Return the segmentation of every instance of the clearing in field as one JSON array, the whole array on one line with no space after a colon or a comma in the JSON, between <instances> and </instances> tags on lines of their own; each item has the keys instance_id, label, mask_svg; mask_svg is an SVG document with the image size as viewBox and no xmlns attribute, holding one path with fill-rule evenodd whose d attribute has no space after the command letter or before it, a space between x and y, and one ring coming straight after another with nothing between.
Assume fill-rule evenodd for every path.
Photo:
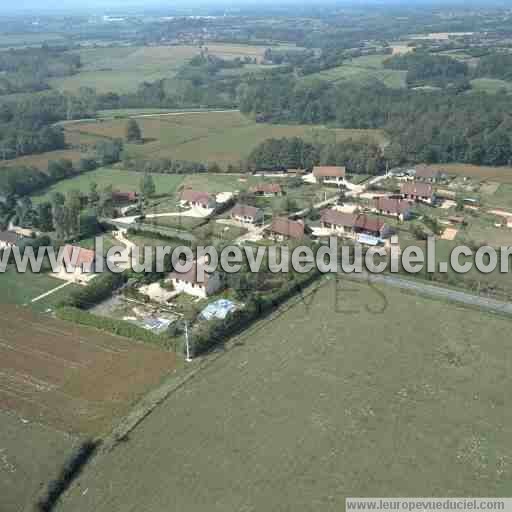
<instances>
[{"instance_id":1,"label":"clearing in field","mask_svg":"<svg viewBox=\"0 0 512 512\"><path fill-rule=\"evenodd\" d=\"M192 161L215 162L225 166L231 163L235 164L249 155L251 150L266 139L297 136L314 141L340 141L349 139L371 141L377 144L385 145L388 141L381 130L330 129L319 125L282 125L257 123L238 112L209 112L171 115L138 120L147 143L126 145L126 149L129 155L143 157L179 159ZM127 120L112 120L103 122L73 124L66 127L67 136L80 143L80 136L86 141L99 136L106 137L124 137Z\"/></svg>"},{"instance_id":2,"label":"clearing in field","mask_svg":"<svg viewBox=\"0 0 512 512\"><path fill-rule=\"evenodd\" d=\"M129 440L88 467L56 510L90 512L118 512L131 508L154 512L164 510L171 502L175 509L191 512L239 510L311 510L339 512L346 496L509 496L512 450L512 410L507 405L505 390L511 387L512 344L508 344L511 320L403 293L396 289L331 280L319 291L280 315L259 324L239 339L235 346L171 396L130 434Z\"/></svg>"},{"instance_id":3,"label":"clearing in field","mask_svg":"<svg viewBox=\"0 0 512 512\"><path fill-rule=\"evenodd\" d=\"M389 55L371 55L355 58L338 67L333 68L310 75L306 76L303 80L308 81L318 79L331 82L349 81L364 84L375 80L379 80L389 87L394 88L406 88L406 83L405 79L408 72L388 69L384 69L383 64L384 60L388 59Z\"/></svg>"},{"instance_id":4,"label":"clearing in field","mask_svg":"<svg viewBox=\"0 0 512 512\"><path fill-rule=\"evenodd\" d=\"M22 417L45 424L62 431L93 435L98 435L111 427L114 419L127 413L130 407L143 393L160 382L161 378L175 369L175 355L158 349L95 330L35 314L26 308L4 305L0 307L2 315L2 329L0 337L0 409L14 412Z\"/></svg>"}]
</instances>

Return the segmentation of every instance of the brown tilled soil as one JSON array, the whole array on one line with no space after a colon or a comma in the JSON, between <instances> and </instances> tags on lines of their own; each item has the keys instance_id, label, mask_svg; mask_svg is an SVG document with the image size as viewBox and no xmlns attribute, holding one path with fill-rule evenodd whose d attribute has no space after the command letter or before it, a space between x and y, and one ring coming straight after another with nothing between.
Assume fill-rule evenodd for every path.
<instances>
[{"instance_id":1,"label":"brown tilled soil","mask_svg":"<svg viewBox=\"0 0 512 512\"><path fill-rule=\"evenodd\" d=\"M97 435L111 428L114 419L126 414L130 408L143 394L156 385L175 368L175 355L151 346L141 344L92 329L81 327L45 316L39 316L25 309L12 306L1 306L2 327L0 331L0 409L13 411L22 417L54 427L61 431L91 435Z\"/></svg>"}]
</instances>

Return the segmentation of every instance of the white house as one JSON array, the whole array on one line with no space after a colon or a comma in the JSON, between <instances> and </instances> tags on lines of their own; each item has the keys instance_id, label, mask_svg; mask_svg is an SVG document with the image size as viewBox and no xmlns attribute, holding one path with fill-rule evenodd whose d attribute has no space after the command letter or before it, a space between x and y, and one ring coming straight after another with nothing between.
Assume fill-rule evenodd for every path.
<instances>
[{"instance_id":1,"label":"white house","mask_svg":"<svg viewBox=\"0 0 512 512\"><path fill-rule=\"evenodd\" d=\"M204 272L204 279L201 280L201 273L197 271L203 269L195 262L188 272L179 273L175 271L170 274L168 279L173 285L176 291L185 293L194 296L202 298L206 298L220 290L223 284L220 274L217 272L210 273Z\"/></svg>"}]
</instances>

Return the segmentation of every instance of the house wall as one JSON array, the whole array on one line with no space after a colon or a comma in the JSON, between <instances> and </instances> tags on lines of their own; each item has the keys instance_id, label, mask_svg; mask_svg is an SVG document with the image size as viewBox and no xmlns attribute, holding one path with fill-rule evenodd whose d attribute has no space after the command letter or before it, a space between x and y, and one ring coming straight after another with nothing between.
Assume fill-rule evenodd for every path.
<instances>
[{"instance_id":1,"label":"house wall","mask_svg":"<svg viewBox=\"0 0 512 512\"><path fill-rule=\"evenodd\" d=\"M262 214L258 214L256 218L250 217L246 217L238 215L232 215L232 219L233 219L239 222L247 224L247 223L252 224L253 224L262 220Z\"/></svg>"},{"instance_id":2,"label":"house wall","mask_svg":"<svg viewBox=\"0 0 512 512\"><path fill-rule=\"evenodd\" d=\"M321 224L322 228L326 229L330 229L333 234L335 235L339 235L350 236L353 234L353 230L351 228L343 226L336 225L328 223L322 222Z\"/></svg>"},{"instance_id":3,"label":"house wall","mask_svg":"<svg viewBox=\"0 0 512 512\"><path fill-rule=\"evenodd\" d=\"M171 281L176 291L188 294L194 296L202 298L207 298L207 293L206 289L203 284L198 283L196 284L190 283L182 280L172 279Z\"/></svg>"},{"instance_id":4,"label":"house wall","mask_svg":"<svg viewBox=\"0 0 512 512\"><path fill-rule=\"evenodd\" d=\"M210 275L205 287L204 283L192 283L181 280L178 280L174 278L171 281L176 291L197 297L204 298L215 293L221 288L222 284L219 273L215 273Z\"/></svg>"}]
</instances>

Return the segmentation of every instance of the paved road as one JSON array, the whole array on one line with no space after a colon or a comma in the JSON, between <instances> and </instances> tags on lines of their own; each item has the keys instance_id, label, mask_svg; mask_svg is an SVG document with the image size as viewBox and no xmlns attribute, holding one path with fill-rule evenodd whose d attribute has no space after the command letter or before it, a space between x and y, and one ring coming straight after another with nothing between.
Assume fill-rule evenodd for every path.
<instances>
[{"instance_id":1,"label":"paved road","mask_svg":"<svg viewBox=\"0 0 512 512\"><path fill-rule=\"evenodd\" d=\"M180 116L194 114L222 113L231 113L240 112L240 109L226 109L224 110L203 110L193 111L171 112L163 113L141 114L136 114L128 117L136 119L139 118L146 118L168 116Z\"/></svg>"},{"instance_id":2,"label":"paved road","mask_svg":"<svg viewBox=\"0 0 512 512\"><path fill-rule=\"evenodd\" d=\"M476 307L489 311L503 314L512 315L512 303L508 303L475 295L462 291L455 290L408 279L395 275L372 274L365 273L361 274L353 274L347 275L348 278L359 280L369 280L373 283L380 283L407 290L426 296L438 299L446 300Z\"/></svg>"}]
</instances>

